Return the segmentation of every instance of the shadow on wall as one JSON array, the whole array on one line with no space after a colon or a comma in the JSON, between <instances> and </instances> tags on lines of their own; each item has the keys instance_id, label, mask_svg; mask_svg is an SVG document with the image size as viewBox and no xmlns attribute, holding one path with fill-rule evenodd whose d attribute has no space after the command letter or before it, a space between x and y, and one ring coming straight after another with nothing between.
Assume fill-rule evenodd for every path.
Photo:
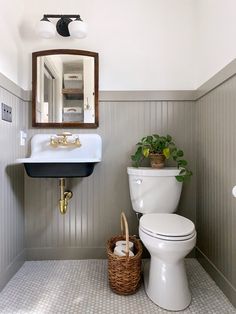
<instances>
[{"instance_id":1,"label":"shadow on wall","mask_svg":"<svg viewBox=\"0 0 236 314\"><path fill-rule=\"evenodd\" d=\"M11 186L12 190L13 193L19 203L19 207L18 208L23 211L24 209L24 170L22 165L15 164L11 164L7 166L5 170ZM18 177L18 180L16 180L16 177Z\"/></svg>"}]
</instances>

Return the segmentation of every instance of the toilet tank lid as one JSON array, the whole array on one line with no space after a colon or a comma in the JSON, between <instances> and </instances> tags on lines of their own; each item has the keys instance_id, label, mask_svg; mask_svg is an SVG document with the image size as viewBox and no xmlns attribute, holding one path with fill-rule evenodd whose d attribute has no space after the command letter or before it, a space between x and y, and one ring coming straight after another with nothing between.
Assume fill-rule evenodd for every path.
<instances>
[{"instance_id":1,"label":"toilet tank lid","mask_svg":"<svg viewBox=\"0 0 236 314\"><path fill-rule=\"evenodd\" d=\"M156 214L147 214L143 215L140 219L140 227L149 231L155 234L172 237L180 237L189 235L193 233L195 229L195 227L192 221L182 216L175 214L162 213L158 214L154 213Z\"/></svg>"},{"instance_id":2,"label":"toilet tank lid","mask_svg":"<svg viewBox=\"0 0 236 314\"><path fill-rule=\"evenodd\" d=\"M165 177L171 176L175 176L179 175L180 169L179 169L176 167L165 167L160 169L156 169L149 167L127 167L127 173L132 175L145 176Z\"/></svg>"}]
</instances>

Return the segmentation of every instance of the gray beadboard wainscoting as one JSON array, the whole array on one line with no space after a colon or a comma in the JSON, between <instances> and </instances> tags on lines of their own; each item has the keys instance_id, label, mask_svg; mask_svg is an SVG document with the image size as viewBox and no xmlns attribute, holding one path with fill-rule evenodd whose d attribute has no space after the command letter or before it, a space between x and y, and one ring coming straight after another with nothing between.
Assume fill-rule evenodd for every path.
<instances>
[{"instance_id":1,"label":"gray beadboard wainscoting","mask_svg":"<svg viewBox=\"0 0 236 314\"><path fill-rule=\"evenodd\" d=\"M69 206L68 212L64 217L59 213L58 206L59 192L57 179L35 179L27 177L22 166L15 165L15 159L29 154L29 147L19 147L19 129L26 129L28 133L28 145L33 135L39 133L57 133L56 129L31 129L31 121L28 116L29 94L4 80L8 88L0 89L0 101L13 106L13 124L0 121L1 159L0 182L1 182L0 199L0 290L25 259L54 259L93 258L104 257L106 240L120 231L120 211L125 211L128 217L131 234L137 234L138 223L131 207L126 169L130 162L130 156L135 148L135 144L143 136L153 133L172 134L178 145L183 149L194 175L189 183L185 183L178 212L196 223L198 235L197 250L197 257L235 306L236 298L236 201L232 196L231 191L236 182L236 143L235 139L236 95L236 60L229 65L196 91L183 92L154 91L124 92L103 92L100 98L99 117L100 127L95 130L72 129L72 133L99 133L103 141L103 161L95 166L94 174L87 178L66 180L68 188L72 189L74 194ZM0 74L0 86L3 81ZM11 93L5 89L12 89Z\"/></svg>"},{"instance_id":2,"label":"gray beadboard wainscoting","mask_svg":"<svg viewBox=\"0 0 236 314\"><path fill-rule=\"evenodd\" d=\"M197 175L197 204L196 208L198 239L197 248L198 246L197 254L199 259L229 298L236 307L236 200L232 195L232 188L236 183L236 76L233 76L219 86L197 101L197 122L196 145Z\"/></svg>"},{"instance_id":3,"label":"gray beadboard wainscoting","mask_svg":"<svg viewBox=\"0 0 236 314\"><path fill-rule=\"evenodd\" d=\"M28 104L16 96L0 86L0 107L2 102L12 107L13 119L12 123L0 120L0 290L23 263L25 258L24 257L24 172L21 165L16 165L16 159L25 156L26 152L25 147L20 146L19 135L20 129L28 129Z\"/></svg>"},{"instance_id":4,"label":"gray beadboard wainscoting","mask_svg":"<svg viewBox=\"0 0 236 314\"><path fill-rule=\"evenodd\" d=\"M96 165L94 172L90 177L81 179L70 179L66 180L68 187L72 190L74 195L70 203L68 213L63 216L59 213L58 207L59 191L57 179L36 179L25 176L25 214L26 254L29 259L42 259L59 258L63 259L74 258L92 258L105 257L105 251L106 241L112 236L120 233L120 214L122 210L126 212L130 226L130 230L133 235L138 233L137 227L138 223L135 215L132 209L129 195L128 178L126 171L127 166L131 164L130 156L134 151L135 145L141 137L153 133L172 134L178 144L184 151L192 169L195 175L195 147L194 143L195 125L195 103L191 101L108 101L99 103L99 111L100 127L96 130L70 130L74 132L85 133L97 133L101 135L103 143L103 153L102 162ZM195 186L196 174L191 181L185 184L180 206L180 212L195 222ZM39 132L50 133L58 132L58 130L30 129L30 136Z\"/></svg>"}]
</instances>

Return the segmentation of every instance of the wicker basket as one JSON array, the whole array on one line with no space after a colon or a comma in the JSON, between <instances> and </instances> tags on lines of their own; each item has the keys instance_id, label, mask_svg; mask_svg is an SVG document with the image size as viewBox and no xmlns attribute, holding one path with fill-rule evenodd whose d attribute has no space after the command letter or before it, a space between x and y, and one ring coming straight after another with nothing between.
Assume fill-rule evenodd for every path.
<instances>
[{"instance_id":1,"label":"wicker basket","mask_svg":"<svg viewBox=\"0 0 236 314\"><path fill-rule=\"evenodd\" d=\"M125 230L125 235L116 236L110 239L107 243L108 265L108 275L110 288L116 293L122 295L128 295L133 294L137 291L140 286L141 282L141 266L142 246L141 242L134 236L129 236L128 223L125 215L122 211L121 216L121 232L123 235ZM126 250L125 248L126 256L122 257L118 256L113 253L117 241L126 239ZM129 241L132 241L134 244L134 256L130 258L128 254L129 250Z\"/></svg>"}]
</instances>

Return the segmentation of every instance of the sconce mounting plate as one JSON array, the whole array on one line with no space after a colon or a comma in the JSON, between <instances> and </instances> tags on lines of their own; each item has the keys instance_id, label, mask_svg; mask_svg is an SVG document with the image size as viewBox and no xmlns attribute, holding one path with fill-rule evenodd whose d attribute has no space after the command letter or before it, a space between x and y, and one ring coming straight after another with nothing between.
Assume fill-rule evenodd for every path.
<instances>
[{"instance_id":1,"label":"sconce mounting plate","mask_svg":"<svg viewBox=\"0 0 236 314\"><path fill-rule=\"evenodd\" d=\"M56 25L57 32L62 36L65 37L69 37L70 35L68 27L69 23L73 20L71 18L67 17L61 17L58 21Z\"/></svg>"}]
</instances>

